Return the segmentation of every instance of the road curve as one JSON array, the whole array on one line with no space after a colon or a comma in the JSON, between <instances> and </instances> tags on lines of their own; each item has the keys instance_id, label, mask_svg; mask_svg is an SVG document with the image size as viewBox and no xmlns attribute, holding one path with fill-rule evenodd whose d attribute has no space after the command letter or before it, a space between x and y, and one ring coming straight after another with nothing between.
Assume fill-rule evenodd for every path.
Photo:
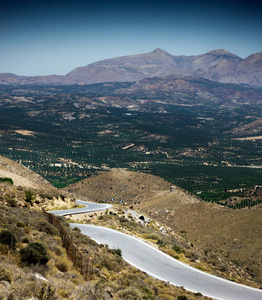
<instances>
[{"instance_id":1,"label":"road curve","mask_svg":"<svg viewBox=\"0 0 262 300\"><path fill-rule=\"evenodd\" d=\"M108 209L112 207L112 205L110 204L102 204L94 203L78 200L76 200L77 204L81 205L85 205L87 207L81 208L72 209L62 210L50 211L48 212L58 216L63 216L73 214L79 214L97 211L100 211Z\"/></svg>"},{"instance_id":2,"label":"road curve","mask_svg":"<svg viewBox=\"0 0 262 300\"><path fill-rule=\"evenodd\" d=\"M168 282L177 286L182 286L186 289L195 292L199 292L205 295L216 299L227 300L262 300L262 290L256 289L220 278L201 271L176 260L162 252L139 239L129 235L119 232L115 230L99 226L72 223L70 227L78 227L82 233L87 235L99 243L106 244L111 248L120 248L124 259L132 265L154 277ZM88 205L86 208L76 209L76 213L82 213L110 208L105 204L97 204L77 201L78 204ZM69 213L65 210L56 212L57 215L62 215L75 214L74 209Z\"/></svg>"}]
</instances>

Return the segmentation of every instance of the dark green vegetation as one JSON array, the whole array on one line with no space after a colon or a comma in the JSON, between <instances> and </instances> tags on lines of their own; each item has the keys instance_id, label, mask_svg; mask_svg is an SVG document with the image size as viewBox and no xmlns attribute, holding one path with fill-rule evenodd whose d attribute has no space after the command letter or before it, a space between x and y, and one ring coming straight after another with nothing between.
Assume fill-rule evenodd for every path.
<instances>
[{"instance_id":1,"label":"dark green vegetation","mask_svg":"<svg viewBox=\"0 0 262 300\"><path fill-rule=\"evenodd\" d=\"M13 184L13 180L10 178L0 178L0 182L8 182L12 184Z\"/></svg>"},{"instance_id":2,"label":"dark green vegetation","mask_svg":"<svg viewBox=\"0 0 262 300\"><path fill-rule=\"evenodd\" d=\"M2 230L0 233L0 243L6 245L11 249L15 249L16 239L12 232L8 230Z\"/></svg>"},{"instance_id":3,"label":"dark green vegetation","mask_svg":"<svg viewBox=\"0 0 262 300\"><path fill-rule=\"evenodd\" d=\"M46 248L42 243L36 242L31 242L25 247L20 250L21 260L24 263L29 265L34 264L32 265L41 264L45 265L49 260L49 259Z\"/></svg>"},{"instance_id":4,"label":"dark green vegetation","mask_svg":"<svg viewBox=\"0 0 262 300\"><path fill-rule=\"evenodd\" d=\"M234 130L240 126L248 125L260 118L262 91L204 81L187 81L188 88L179 92L173 89L178 80L173 81L171 90L169 82L161 82L161 89L154 89L154 79L145 81L145 88L134 89L131 83L101 84L89 86L43 87L2 87L0 97L0 153L29 167L44 177L57 187L63 187L108 168L123 167L131 170L147 172L160 176L196 194L207 201L220 201L233 195L229 190L238 189L247 189L261 183L261 166L261 148L262 140L235 140L236 137L245 136L245 131L236 134ZM255 127L253 135L262 135ZM179 80L180 86L185 83Z\"/></svg>"}]
</instances>

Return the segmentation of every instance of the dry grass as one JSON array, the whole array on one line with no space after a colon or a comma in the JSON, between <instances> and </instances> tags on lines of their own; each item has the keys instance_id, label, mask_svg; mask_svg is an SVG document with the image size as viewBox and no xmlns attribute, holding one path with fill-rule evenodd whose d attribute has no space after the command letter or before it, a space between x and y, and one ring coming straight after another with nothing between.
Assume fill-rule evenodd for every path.
<instances>
[{"instance_id":1,"label":"dry grass","mask_svg":"<svg viewBox=\"0 0 262 300\"><path fill-rule=\"evenodd\" d=\"M17 242L17 249L12 251L8 250L7 254L0 253L0 268L5 272L1 272L0 283L0 299L26 299L30 298L55 300L66 299L70 299L74 300L81 299L95 299L99 300L112 298L117 300L120 299L153 299L157 300L164 299L176 299L182 295L186 295L187 299L199 299L194 293L186 292L182 288L178 288L154 279L125 263L121 257L113 250L108 249L106 246L98 244L86 236L82 235L78 230L72 230L66 222L64 224L71 235L76 245L93 260L94 268L94 273L86 282L82 276L74 267L71 261L67 257L65 249L62 247L61 240L56 229L46 221L42 212L35 211L17 207L13 208L0 205L0 230L4 229L8 229L15 235ZM19 249L25 247L29 241L40 242L44 244L47 248L50 259L46 265L26 266L22 264L19 253ZM37 278L36 273L47 280ZM201 296L200 299L208 299Z\"/></svg>"}]
</instances>

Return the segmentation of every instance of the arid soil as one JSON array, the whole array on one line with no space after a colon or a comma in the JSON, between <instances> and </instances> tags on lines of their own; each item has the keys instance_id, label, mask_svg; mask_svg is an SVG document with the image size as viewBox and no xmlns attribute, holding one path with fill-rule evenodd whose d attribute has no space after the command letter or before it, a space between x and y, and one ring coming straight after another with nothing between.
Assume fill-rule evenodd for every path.
<instances>
[{"instance_id":1,"label":"arid soil","mask_svg":"<svg viewBox=\"0 0 262 300\"><path fill-rule=\"evenodd\" d=\"M117 204L121 200L128 205L132 205L134 208L146 213L152 218L170 227L177 233L185 237L185 239L192 243L204 252L220 257L235 264L246 268L250 275L262 283L262 231L261 206L259 205L249 209L234 210L220 206L214 203L207 203L178 187L173 189L170 193L170 183L158 177L142 173L137 173L116 169L84 180L68 187L64 190L76 193L77 197L88 200L99 202L105 199L106 202L112 203L112 197Z\"/></svg>"}]
</instances>

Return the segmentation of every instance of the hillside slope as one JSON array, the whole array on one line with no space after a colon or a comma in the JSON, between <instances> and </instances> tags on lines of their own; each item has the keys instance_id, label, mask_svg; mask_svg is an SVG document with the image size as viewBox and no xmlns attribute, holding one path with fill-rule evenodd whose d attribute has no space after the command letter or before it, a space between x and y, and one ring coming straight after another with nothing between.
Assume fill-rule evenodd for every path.
<instances>
[{"instance_id":1,"label":"hillside slope","mask_svg":"<svg viewBox=\"0 0 262 300\"><path fill-rule=\"evenodd\" d=\"M50 183L38 174L32 171L21 164L15 162L5 157L1 156L0 157L0 177L4 177L11 178L13 181L15 186L21 186L29 188L43 189L53 191L57 191L57 189L53 187Z\"/></svg>"},{"instance_id":2,"label":"hillside slope","mask_svg":"<svg viewBox=\"0 0 262 300\"><path fill-rule=\"evenodd\" d=\"M159 194L164 195L169 195L169 192L171 184L167 181L157 176L147 174L128 171L121 169L114 169L110 171L102 173L97 176L90 177L67 187L61 190L69 192L84 200L99 202L103 201L103 199L108 202L112 202L112 197L115 203L119 203L121 201L129 205L135 204L150 198L152 199L159 196ZM181 189L177 188L175 192L172 193L173 197L175 194L182 201L188 203L201 201L200 199Z\"/></svg>"},{"instance_id":3,"label":"hillside slope","mask_svg":"<svg viewBox=\"0 0 262 300\"><path fill-rule=\"evenodd\" d=\"M151 217L171 226L177 232L179 232L200 249L211 254L219 255L235 263L246 267L254 277L258 277L262 282L262 272L261 268L262 262L262 253L261 248L262 244L261 235L262 234L261 227L262 223L261 218L261 208L234 210L227 208L221 207L215 204L200 202L191 204L185 203L182 204L174 201L172 197L163 199L163 197L153 201L150 199L139 204L138 207L141 211L148 213Z\"/></svg>"},{"instance_id":4,"label":"hillside slope","mask_svg":"<svg viewBox=\"0 0 262 300\"><path fill-rule=\"evenodd\" d=\"M66 198L58 189L53 186L46 180L38 174L34 172L22 165L0 155L0 179L11 178L14 184L12 184L0 181L0 204L9 205L15 207L26 207L33 209L41 210L43 208L47 210L62 208L71 208L75 206L75 201L69 194Z\"/></svg>"},{"instance_id":5,"label":"hillside slope","mask_svg":"<svg viewBox=\"0 0 262 300\"><path fill-rule=\"evenodd\" d=\"M107 202L111 202L113 197L117 203L121 200L148 214L152 218L170 227L177 233L182 235L190 242L206 253L222 257L222 258L233 262L246 268L251 275L262 283L262 239L261 241L262 231L261 208L258 206L251 209L234 210L211 203L207 203L194 196L178 187L170 193L170 183L158 177L142 173L127 172L127 171L116 169L110 172L103 173L72 185L63 190L75 193L77 197L94 201L102 201L103 197Z\"/></svg>"}]
</instances>

